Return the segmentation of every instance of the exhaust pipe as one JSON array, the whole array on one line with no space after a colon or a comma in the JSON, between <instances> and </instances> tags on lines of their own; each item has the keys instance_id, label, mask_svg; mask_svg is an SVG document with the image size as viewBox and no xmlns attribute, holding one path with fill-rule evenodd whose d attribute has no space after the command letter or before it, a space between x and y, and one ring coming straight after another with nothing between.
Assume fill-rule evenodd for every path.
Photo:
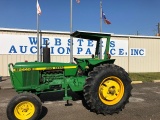
<instances>
[{"instance_id":1,"label":"exhaust pipe","mask_svg":"<svg viewBox=\"0 0 160 120\"><path fill-rule=\"evenodd\" d=\"M43 47L43 62L46 63L50 63L50 48L48 48L48 41L46 41L46 47Z\"/></svg>"}]
</instances>

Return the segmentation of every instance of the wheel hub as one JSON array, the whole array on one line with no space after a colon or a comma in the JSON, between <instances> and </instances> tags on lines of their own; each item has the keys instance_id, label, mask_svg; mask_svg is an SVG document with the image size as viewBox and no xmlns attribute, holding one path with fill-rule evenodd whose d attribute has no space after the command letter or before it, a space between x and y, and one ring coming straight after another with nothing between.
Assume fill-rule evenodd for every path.
<instances>
[{"instance_id":1,"label":"wheel hub","mask_svg":"<svg viewBox=\"0 0 160 120\"><path fill-rule=\"evenodd\" d=\"M31 102L27 101L22 101L24 102L21 102L17 105L16 106L14 110L14 113L17 118L22 120L31 118L33 115L35 111L35 107L34 106Z\"/></svg>"},{"instance_id":2,"label":"wheel hub","mask_svg":"<svg viewBox=\"0 0 160 120\"><path fill-rule=\"evenodd\" d=\"M124 86L122 82L119 78L112 76L110 77L109 77L103 80L101 83L99 87L99 95L100 99L104 104L111 105L115 104L119 102L123 96L124 92Z\"/></svg>"}]
</instances>

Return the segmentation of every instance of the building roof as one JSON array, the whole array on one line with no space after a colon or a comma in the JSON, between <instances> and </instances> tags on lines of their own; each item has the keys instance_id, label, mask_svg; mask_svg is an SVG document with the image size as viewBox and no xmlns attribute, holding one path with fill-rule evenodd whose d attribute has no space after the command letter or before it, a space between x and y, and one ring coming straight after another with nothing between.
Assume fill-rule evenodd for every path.
<instances>
[{"instance_id":1,"label":"building roof","mask_svg":"<svg viewBox=\"0 0 160 120\"><path fill-rule=\"evenodd\" d=\"M109 35L109 34L113 37L128 37L126 38L130 37L133 38L131 37L136 38L147 38L156 39L160 39L160 36L152 36L138 35L131 35L117 34L111 33L99 32L85 31L80 31L83 32L87 32L93 34L91 33L96 34L100 34L98 35L102 34ZM37 33L37 30L28 29L24 29L10 28L0 28L0 31L4 31L15 32L24 32L33 33ZM42 33L54 34L52 33L56 34L54 33L59 34L63 34L70 35L70 32L66 31L59 31L45 30L40 30L41 34ZM73 33L72 34L73 36Z\"/></svg>"},{"instance_id":2,"label":"building roof","mask_svg":"<svg viewBox=\"0 0 160 120\"><path fill-rule=\"evenodd\" d=\"M37 31L38 30L27 29L23 29L9 28L0 28L0 31L4 31L17 32L27 32L36 33ZM45 33L51 33L64 34L70 34L70 32L62 31L58 31L44 30L40 30L40 32Z\"/></svg>"}]
</instances>

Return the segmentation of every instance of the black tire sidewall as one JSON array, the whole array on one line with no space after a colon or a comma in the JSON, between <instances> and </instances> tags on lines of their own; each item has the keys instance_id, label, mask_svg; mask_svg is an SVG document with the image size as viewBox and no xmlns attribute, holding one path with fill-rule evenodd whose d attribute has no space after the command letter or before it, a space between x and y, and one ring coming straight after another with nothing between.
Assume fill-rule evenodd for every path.
<instances>
[{"instance_id":1,"label":"black tire sidewall","mask_svg":"<svg viewBox=\"0 0 160 120\"><path fill-rule=\"evenodd\" d=\"M91 86L91 90L93 93L91 95L91 99L94 101L92 101L96 108L97 107L101 107L99 106L103 107L100 109L110 109L111 111L117 109L117 108L121 108L126 100L127 99L128 99L127 97L131 95L129 95L130 93L130 86L127 86L130 84L130 80L128 76L127 78L127 74L124 70L123 72L123 69L117 69L119 70L112 68L114 69L109 69L107 66L106 68L98 73L95 77L93 83L94 84L92 88ZM119 78L122 82L124 86L124 94L122 98L117 104L113 105L107 105L105 104L100 100L98 90L99 92L99 87L102 81L103 80L108 77L111 77L109 76L114 76Z\"/></svg>"},{"instance_id":2,"label":"black tire sidewall","mask_svg":"<svg viewBox=\"0 0 160 120\"><path fill-rule=\"evenodd\" d=\"M14 113L14 110L16 106L17 105L21 102L26 101L30 102L34 105L35 109L35 111L32 117L28 119L31 120L37 120L39 118L41 111L41 105L40 101L35 98L35 97L28 95L19 95L15 97L10 101L10 102L7 107L7 116L9 120L17 120L17 119Z\"/></svg>"}]
</instances>

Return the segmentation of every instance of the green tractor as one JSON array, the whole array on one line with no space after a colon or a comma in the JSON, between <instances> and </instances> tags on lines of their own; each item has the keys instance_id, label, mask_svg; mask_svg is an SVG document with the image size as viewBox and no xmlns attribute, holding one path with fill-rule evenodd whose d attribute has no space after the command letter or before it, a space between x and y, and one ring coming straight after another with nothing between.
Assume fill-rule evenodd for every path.
<instances>
[{"instance_id":1,"label":"green tractor","mask_svg":"<svg viewBox=\"0 0 160 120\"><path fill-rule=\"evenodd\" d=\"M43 62L18 62L14 64L11 63L8 65L11 81L14 88L19 94L13 98L9 103L7 107L7 115L9 120L35 120L39 118L41 113L42 108L42 104L40 99L38 96L43 93L52 92L64 91L64 95L63 99L67 101L72 100L72 97L68 95L68 91L77 92L82 92L86 104L90 110L98 114L105 114L103 115L118 113L122 110L129 101L129 97L131 96L131 92L132 88L131 81L127 72L122 68L114 64L115 59L111 59L109 52L110 34L93 32L76 31L70 35L73 37L93 40L97 41L95 55L92 55L91 58L74 58L75 63L50 62L50 51L48 47L43 48ZM104 57L103 59L99 59L99 54L100 44L101 38L105 38L107 39Z\"/></svg>"}]
</instances>

